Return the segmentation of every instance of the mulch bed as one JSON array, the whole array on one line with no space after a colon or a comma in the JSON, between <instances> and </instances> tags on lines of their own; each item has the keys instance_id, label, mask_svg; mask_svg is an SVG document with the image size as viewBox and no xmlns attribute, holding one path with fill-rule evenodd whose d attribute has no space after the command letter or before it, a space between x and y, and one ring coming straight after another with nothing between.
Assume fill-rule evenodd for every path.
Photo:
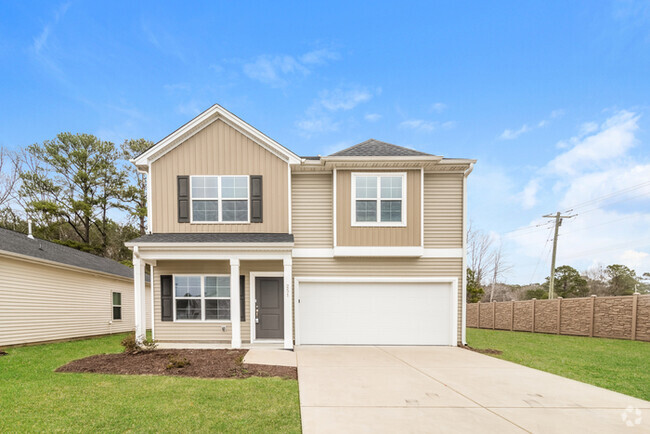
<instances>
[{"instance_id":1,"label":"mulch bed","mask_svg":"<svg viewBox=\"0 0 650 434\"><path fill-rule=\"evenodd\" d=\"M464 348L478 353L485 354L498 355L503 354L501 350L492 349L486 348L488 349L480 349L474 348L468 345L465 345Z\"/></svg>"},{"instance_id":2,"label":"mulch bed","mask_svg":"<svg viewBox=\"0 0 650 434\"><path fill-rule=\"evenodd\" d=\"M157 350L135 354L128 354L124 353L96 355L73 361L55 370L59 372L94 373L133 375L158 375L215 378L281 377L287 379L297 379L297 369L293 367L262 365L244 364L243 359L248 350L218 349L220 350Z\"/></svg>"}]
</instances>

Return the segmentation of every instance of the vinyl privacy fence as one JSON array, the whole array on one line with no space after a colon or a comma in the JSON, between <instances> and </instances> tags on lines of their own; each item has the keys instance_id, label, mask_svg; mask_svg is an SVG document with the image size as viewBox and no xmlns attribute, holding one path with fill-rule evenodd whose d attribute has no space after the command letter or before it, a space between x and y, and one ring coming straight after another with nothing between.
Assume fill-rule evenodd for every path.
<instances>
[{"instance_id":1,"label":"vinyl privacy fence","mask_svg":"<svg viewBox=\"0 0 650 434\"><path fill-rule=\"evenodd\" d=\"M487 329L522 331L538 333L548 333L568 335L612 338L650 341L650 295L635 294L630 296L573 298L568 299L536 300L467 304L467 327Z\"/></svg>"}]
</instances>

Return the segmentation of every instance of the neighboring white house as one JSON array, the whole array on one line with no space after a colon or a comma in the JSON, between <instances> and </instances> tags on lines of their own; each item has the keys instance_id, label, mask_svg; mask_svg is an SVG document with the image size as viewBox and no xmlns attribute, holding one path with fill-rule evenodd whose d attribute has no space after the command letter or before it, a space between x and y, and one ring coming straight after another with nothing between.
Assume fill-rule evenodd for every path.
<instances>
[{"instance_id":1,"label":"neighboring white house","mask_svg":"<svg viewBox=\"0 0 650 434\"><path fill-rule=\"evenodd\" d=\"M29 237L24 234L0 228L0 347L5 346L108 334L133 330L135 325L134 308L133 269L114 261L54 243ZM150 306L151 290L147 287L147 306ZM147 314L147 326L151 325L151 317Z\"/></svg>"}]
</instances>

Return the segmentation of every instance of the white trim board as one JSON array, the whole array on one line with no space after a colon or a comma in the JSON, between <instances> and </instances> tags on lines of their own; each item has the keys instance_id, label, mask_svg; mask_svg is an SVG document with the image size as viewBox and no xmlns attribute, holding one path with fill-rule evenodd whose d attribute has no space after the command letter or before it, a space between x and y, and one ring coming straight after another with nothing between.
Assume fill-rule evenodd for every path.
<instances>
[{"instance_id":1,"label":"white trim board","mask_svg":"<svg viewBox=\"0 0 650 434\"><path fill-rule=\"evenodd\" d=\"M353 283L357 282L364 283L446 283L450 284L451 294L451 310L450 320L451 324L450 331L450 345L456 345L458 340L458 278L454 277L362 277L356 276L344 277L340 276L334 277L308 277L296 276L294 279L294 311L295 333L295 345L300 345L300 316L299 312L300 296L300 283L316 282L333 283L339 282L342 283Z\"/></svg>"},{"instance_id":2,"label":"white trim board","mask_svg":"<svg viewBox=\"0 0 650 434\"><path fill-rule=\"evenodd\" d=\"M297 258L332 258L338 256L378 257L398 257L400 256L430 258L463 258L463 248L421 248L417 246L409 247L405 249L418 249L417 252L422 254L416 255L412 254L417 250L400 250L406 248L400 247L344 247L340 246L333 248L297 248L292 250L292 257ZM340 249L354 249L345 254L346 251ZM338 254L334 253L338 250Z\"/></svg>"}]
</instances>

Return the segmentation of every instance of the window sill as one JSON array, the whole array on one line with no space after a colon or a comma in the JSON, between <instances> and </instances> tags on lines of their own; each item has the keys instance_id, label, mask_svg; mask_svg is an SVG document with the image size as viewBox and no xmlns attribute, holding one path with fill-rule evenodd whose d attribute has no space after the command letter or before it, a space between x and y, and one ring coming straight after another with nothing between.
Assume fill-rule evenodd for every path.
<instances>
[{"instance_id":1,"label":"window sill","mask_svg":"<svg viewBox=\"0 0 650 434\"><path fill-rule=\"evenodd\" d=\"M195 225L215 225L215 224L219 225L224 224L222 225L239 224L251 224L251 222L249 221L237 221L229 222L231 221L225 222L219 221L215 221L197 222L191 221L190 224Z\"/></svg>"},{"instance_id":2,"label":"window sill","mask_svg":"<svg viewBox=\"0 0 650 434\"><path fill-rule=\"evenodd\" d=\"M406 222L352 222L351 225L353 227L380 227L378 228L385 227L405 227L407 226Z\"/></svg>"}]
</instances>

